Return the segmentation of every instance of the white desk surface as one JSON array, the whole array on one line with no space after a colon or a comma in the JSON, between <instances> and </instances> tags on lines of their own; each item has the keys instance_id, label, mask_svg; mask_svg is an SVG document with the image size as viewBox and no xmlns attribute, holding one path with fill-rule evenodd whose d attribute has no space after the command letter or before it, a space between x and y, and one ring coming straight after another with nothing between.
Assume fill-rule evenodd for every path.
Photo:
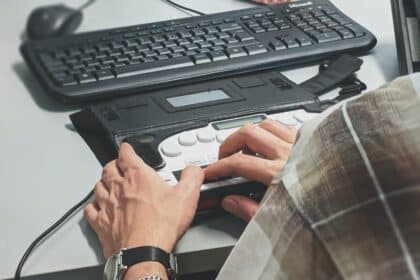
<instances>
[{"instance_id":1,"label":"white desk surface","mask_svg":"<svg viewBox=\"0 0 420 280\"><path fill-rule=\"evenodd\" d=\"M102 168L80 136L66 127L70 122L68 116L79 108L60 105L47 95L26 67L18 50L28 14L34 7L57 2L53 0L1 0L0 31L0 191L0 279L12 277L18 261L30 242L87 193L99 177ZM365 62L358 76L367 83L370 90L397 77L397 64L390 0L332 0L339 8L372 31L378 37L378 44L371 54L364 57ZM44 243L29 259L24 269L24 275L29 275L94 266L103 262L97 241L79 212L64 226ZM161 0L98 0L86 12L80 31L86 31L184 17L184 13L166 4ZM188 232L178 246L178 252L191 252L233 245L244 225L234 219L219 219L195 227ZM208 13L250 7L250 3L243 0L178 0L178 2ZM286 72L287 76L298 82L306 79L316 73L316 67L308 67ZM71 6L79 6L84 0L64 1Z\"/></svg>"}]
</instances>

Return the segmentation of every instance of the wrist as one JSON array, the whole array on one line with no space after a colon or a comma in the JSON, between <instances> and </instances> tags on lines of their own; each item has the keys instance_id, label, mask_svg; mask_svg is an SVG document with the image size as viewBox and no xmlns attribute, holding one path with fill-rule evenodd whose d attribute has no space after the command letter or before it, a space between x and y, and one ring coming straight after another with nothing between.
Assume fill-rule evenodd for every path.
<instances>
[{"instance_id":1,"label":"wrist","mask_svg":"<svg viewBox=\"0 0 420 280\"><path fill-rule=\"evenodd\" d=\"M142 277L153 276L158 276L165 280L169 279L168 278L167 272L165 268L161 263L157 262L143 262L132 266L128 268L124 276L124 280L138 280L142 278Z\"/></svg>"},{"instance_id":2,"label":"wrist","mask_svg":"<svg viewBox=\"0 0 420 280\"><path fill-rule=\"evenodd\" d=\"M175 246L177 241L177 237L173 235L173 231L161 232L146 232L135 234L136 238L134 238L127 240L126 244L122 244L121 248L122 247L129 249L144 246L150 246L159 248L163 250L168 253L172 252Z\"/></svg>"}]
</instances>

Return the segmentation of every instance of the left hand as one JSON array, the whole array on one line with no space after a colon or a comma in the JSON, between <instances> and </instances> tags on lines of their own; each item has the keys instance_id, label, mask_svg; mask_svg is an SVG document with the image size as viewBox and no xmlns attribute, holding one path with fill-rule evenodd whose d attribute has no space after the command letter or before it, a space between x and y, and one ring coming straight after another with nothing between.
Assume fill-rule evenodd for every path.
<instances>
[{"instance_id":1,"label":"left hand","mask_svg":"<svg viewBox=\"0 0 420 280\"><path fill-rule=\"evenodd\" d=\"M154 246L160 248L170 253L178 240L188 228L195 214L198 202L200 190L204 177L203 172L199 167L188 167L183 171L180 182L174 187L169 186L156 172L139 158L130 145L124 143L121 147L118 159L107 164L104 169L101 180L95 185L95 201L87 205L85 209L85 215L90 225L98 236L103 248L103 253L106 258L122 248L130 248L142 246Z\"/></svg>"}]
</instances>

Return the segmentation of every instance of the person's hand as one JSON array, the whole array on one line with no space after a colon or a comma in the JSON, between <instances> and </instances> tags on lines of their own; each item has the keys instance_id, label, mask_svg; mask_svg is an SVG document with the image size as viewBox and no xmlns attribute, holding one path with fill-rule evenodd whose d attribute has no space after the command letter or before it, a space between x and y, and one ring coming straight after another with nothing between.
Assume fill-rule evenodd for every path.
<instances>
[{"instance_id":1,"label":"person's hand","mask_svg":"<svg viewBox=\"0 0 420 280\"><path fill-rule=\"evenodd\" d=\"M98 236L103 249L103 253L106 258L122 248L130 248L142 246L154 246L160 248L170 253L178 240L188 228L195 214L198 202L201 187L204 177L203 171L198 167L188 167L183 171L180 182L174 187L169 186L156 172L139 158L130 145L123 143L120 149L118 159L107 164L104 169L101 180L95 185L95 201L87 205L85 209L85 215L88 222Z\"/></svg>"},{"instance_id":2,"label":"person's hand","mask_svg":"<svg viewBox=\"0 0 420 280\"><path fill-rule=\"evenodd\" d=\"M259 125L246 125L228 137L222 144L219 151L219 161L209 166L205 170L205 174L206 178L213 179L235 175L243 177L253 181L257 181L269 186L275 176L284 166L289 156L296 138L297 131L295 128L286 126L272 120L265 120ZM247 221L251 219L258 209L258 204L253 200L242 196L232 195L224 198L222 202L222 206L226 211Z\"/></svg>"}]
</instances>

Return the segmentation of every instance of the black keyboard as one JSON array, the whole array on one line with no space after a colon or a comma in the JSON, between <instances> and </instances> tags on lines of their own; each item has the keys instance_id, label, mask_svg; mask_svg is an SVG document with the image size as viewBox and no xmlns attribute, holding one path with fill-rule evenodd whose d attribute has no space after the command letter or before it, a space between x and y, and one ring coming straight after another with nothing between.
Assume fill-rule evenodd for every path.
<instances>
[{"instance_id":1,"label":"black keyboard","mask_svg":"<svg viewBox=\"0 0 420 280\"><path fill-rule=\"evenodd\" d=\"M299 1L288 4L261 7L215 14L79 34L52 39L25 42L21 48L26 61L39 78L49 92L65 101L79 102L132 93L138 93L147 90L270 68L281 67L319 61L343 53L368 51L376 45L376 38L367 30L345 15L327 0L314 0L312 1Z\"/></svg>"}]
</instances>

